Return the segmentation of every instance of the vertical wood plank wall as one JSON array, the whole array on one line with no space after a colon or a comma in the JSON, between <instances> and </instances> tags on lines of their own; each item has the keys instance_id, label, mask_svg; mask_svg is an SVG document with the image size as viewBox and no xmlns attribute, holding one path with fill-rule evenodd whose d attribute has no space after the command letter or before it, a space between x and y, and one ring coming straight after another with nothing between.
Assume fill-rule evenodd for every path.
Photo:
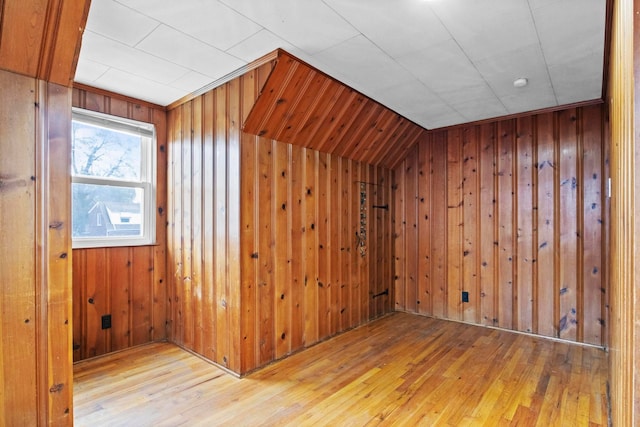
<instances>
[{"instance_id":1,"label":"vertical wood plank wall","mask_svg":"<svg viewBox=\"0 0 640 427\"><path fill-rule=\"evenodd\" d=\"M0 281L2 288L0 303L0 425L72 425L71 284L70 199L69 177L70 153L69 149L71 89L0 70L0 164Z\"/></svg>"},{"instance_id":2,"label":"vertical wood plank wall","mask_svg":"<svg viewBox=\"0 0 640 427\"><path fill-rule=\"evenodd\" d=\"M171 340L235 372L240 372L240 323L241 291L240 239L241 179L240 166L241 124L255 98L255 92L246 90L255 86L254 79L265 79L272 67L269 63L168 111L168 214L169 224L167 242L168 252L169 306L170 336Z\"/></svg>"},{"instance_id":3,"label":"vertical wood plank wall","mask_svg":"<svg viewBox=\"0 0 640 427\"><path fill-rule=\"evenodd\" d=\"M248 371L389 312L393 309L389 294L378 295L388 290L392 292L392 277L391 216L388 210L373 207L393 204L390 198L391 171L309 149L244 134L242 145L242 232L241 249L242 291L242 372ZM365 182L367 227L366 254L362 256L357 245L356 233L360 228L360 181Z\"/></svg>"},{"instance_id":4,"label":"vertical wood plank wall","mask_svg":"<svg viewBox=\"0 0 640 427\"><path fill-rule=\"evenodd\" d=\"M390 293L373 298L387 289L392 293L391 212L372 205L391 204L391 171L293 145L278 142L244 133L240 129L273 65L266 64L226 84L169 111L169 198L168 265L170 281L171 340L237 373L245 373L281 357L392 310ZM367 254L363 258L356 247L356 234L360 226L360 181L367 183Z\"/></svg>"},{"instance_id":5,"label":"vertical wood plank wall","mask_svg":"<svg viewBox=\"0 0 640 427\"><path fill-rule=\"evenodd\" d=\"M640 151L638 147L640 124L640 112L638 73L640 69L640 51L638 45L640 26L640 4L631 0L621 0L613 2L608 100L611 120L611 171L612 187L611 210L611 252L610 265L611 289L610 308L611 312L609 365L611 397L611 423L616 426L640 425L640 310L639 303L640 279L637 273L637 268L640 257L640 240L638 236L640 212L640 199L637 194L640 177Z\"/></svg>"},{"instance_id":6,"label":"vertical wood plank wall","mask_svg":"<svg viewBox=\"0 0 640 427\"><path fill-rule=\"evenodd\" d=\"M426 315L527 332L597 345L605 345L607 286L605 241L603 237L606 212L604 191L606 158L604 140L605 124L602 104L431 132L395 171L396 213L396 253L405 255L396 257L396 309ZM462 292L468 292L469 302L462 302Z\"/></svg>"},{"instance_id":7,"label":"vertical wood plank wall","mask_svg":"<svg viewBox=\"0 0 640 427\"><path fill-rule=\"evenodd\" d=\"M156 214L156 244L148 246L80 249L73 250L74 350L74 360L80 360L152 341L166 339L167 304L166 281L166 111L161 107L156 107L117 95L78 86L73 91L73 106L85 109L150 123L156 126L157 143ZM101 316L112 314L112 328L101 329Z\"/></svg>"}]
</instances>

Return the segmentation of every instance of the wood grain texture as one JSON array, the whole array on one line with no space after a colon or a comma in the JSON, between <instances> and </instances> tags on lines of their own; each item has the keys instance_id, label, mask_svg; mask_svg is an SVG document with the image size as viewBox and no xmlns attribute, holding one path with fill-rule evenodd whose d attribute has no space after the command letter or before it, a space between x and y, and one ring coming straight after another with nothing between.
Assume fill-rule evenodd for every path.
<instances>
[{"instance_id":1,"label":"wood grain texture","mask_svg":"<svg viewBox=\"0 0 640 427\"><path fill-rule=\"evenodd\" d=\"M395 225L396 249L405 249L396 259L396 309L420 314L512 329L603 346L607 344L604 338L608 279L601 272L607 256L603 239L605 198L602 192L605 163L604 140L605 124L603 105L593 105L531 116L435 131L419 142L418 148L395 170L396 214ZM430 304L418 308L413 300L417 289L422 297L429 291ZM416 213L426 209L428 197L430 214L420 213L417 230L413 226ZM469 292L469 303L461 303L461 291Z\"/></svg>"},{"instance_id":2,"label":"wood grain texture","mask_svg":"<svg viewBox=\"0 0 640 427\"><path fill-rule=\"evenodd\" d=\"M70 198L69 178L70 162L70 130L71 92L68 88L0 70L0 85L3 89L0 98L0 150L3 154L0 159L0 234L2 238L0 269L0 280L3 285L0 315L0 363L0 425L63 425L71 423L72 405L71 305L72 299L71 285Z\"/></svg>"},{"instance_id":3,"label":"wood grain texture","mask_svg":"<svg viewBox=\"0 0 640 427\"><path fill-rule=\"evenodd\" d=\"M38 276L36 292L36 303L39 308L39 336L37 340L39 363L39 417L42 424L69 424L72 412L72 286L72 271L71 238L69 231L71 220L71 189L69 185L71 156L71 114L69 108L72 96L70 88L39 80L38 103L40 107L38 121L43 132L37 135L38 151L36 158L36 191L38 195L36 206L36 216L42 219L36 223L37 261L36 272ZM43 387L49 392L43 394Z\"/></svg>"},{"instance_id":4,"label":"wood grain texture","mask_svg":"<svg viewBox=\"0 0 640 427\"><path fill-rule=\"evenodd\" d=\"M496 311L498 295L495 291L495 283L497 272L498 259L497 232L498 228L496 202L497 183L495 177L495 162L497 146L496 135L497 129L495 123L491 124L484 124L479 127L479 139L481 148L478 166L480 173L479 182L480 202L480 212L478 220L478 238L480 270L480 307L475 309L480 312L480 324L491 326L498 326Z\"/></svg>"},{"instance_id":5,"label":"wood grain texture","mask_svg":"<svg viewBox=\"0 0 640 427\"><path fill-rule=\"evenodd\" d=\"M0 28L0 68L43 80L70 87L74 77L83 33L89 10L90 0L85 0L69 2L60 0L30 0L24 1L6 0L1 3L2 24Z\"/></svg>"},{"instance_id":6,"label":"wood grain texture","mask_svg":"<svg viewBox=\"0 0 640 427\"><path fill-rule=\"evenodd\" d=\"M156 128L157 147L156 200L156 244L151 246L79 249L74 249L73 278L74 360L76 361L148 342L167 339L167 308L166 271L167 174L166 113L162 107L138 103L136 100L84 86L73 89L72 106L154 124ZM112 314L112 329L101 330L101 316Z\"/></svg>"},{"instance_id":7,"label":"wood grain texture","mask_svg":"<svg viewBox=\"0 0 640 427\"><path fill-rule=\"evenodd\" d=\"M391 211L372 207L393 204L391 189L392 171L338 156L241 132L236 128L248 111L271 72L273 64L266 64L230 82L171 110L168 118L169 140L169 255L172 337L174 342L238 373L245 373L360 324L391 311L392 286ZM362 257L355 246L360 214L360 181L365 182L368 246ZM199 332L201 326L209 329L205 335ZM209 134L212 146L207 149ZM207 304L201 300L207 294ZM284 80L294 78L285 74Z\"/></svg>"},{"instance_id":8,"label":"wood grain texture","mask_svg":"<svg viewBox=\"0 0 640 427\"><path fill-rule=\"evenodd\" d=\"M304 147L370 164L393 168L402 160L426 130L414 123L308 65L283 50L278 50L276 65L245 121L243 131L287 143L302 145Z\"/></svg>"},{"instance_id":9,"label":"wood grain texture","mask_svg":"<svg viewBox=\"0 0 640 427\"><path fill-rule=\"evenodd\" d=\"M640 380L640 310L637 297L640 284L637 272L640 255L640 242L638 238L640 202L637 192L640 175L638 147L638 134L640 114L638 83L638 71L640 67L640 53L637 41L640 25L640 5L632 0L614 1L612 8L611 51L609 77L608 99L610 119L610 146L611 197L609 278L611 285L609 292L610 322L609 327L611 352L609 362L611 389L611 411L613 425L638 425L640 421L640 400L638 396Z\"/></svg>"},{"instance_id":10,"label":"wood grain texture","mask_svg":"<svg viewBox=\"0 0 640 427\"><path fill-rule=\"evenodd\" d=\"M578 425L607 426L606 384L607 378L606 353L602 350L546 340L518 334L400 313L396 313L335 337L241 379L235 378L197 357L171 344L161 343L147 345L77 364L75 368L75 426L172 425L339 425L544 425L555 426Z\"/></svg>"},{"instance_id":11,"label":"wood grain texture","mask_svg":"<svg viewBox=\"0 0 640 427\"><path fill-rule=\"evenodd\" d=\"M330 155L258 137L243 154L243 172L253 177L240 182L255 183L250 190L242 187L241 223L251 227L254 233L243 233L241 243L242 265L249 265L257 259L257 276L253 269L242 271L244 287L256 288L256 293L246 291L241 301L243 316L254 318L252 322L243 321L242 337L254 345L242 347L242 367L251 370L391 311L390 295L375 296L389 289L392 279L391 265L389 211L382 209L373 209L373 204L383 204L385 197L390 197L390 171L376 168L376 185L367 184L368 196L367 212L370 223L366 256L353 258L351 254L358 251L354 235L357 230L341 224L340 218L360 217L360 197L349 197L345 206L340 206L341 195L346 187L359 196L358 170L367 166ZM351 163L351 168L339 167L344 162ZM298 159L303 162L300 175L297 163ZM256 165L255 172L247 169L248 165ZM352 272L351 276L342 273L343 269ZM304 181L302 187L297 184L298 178ZM247 337L254 330L255 338ZM349 313L361 313L353 317Z\"/></svg>"},{"instance_id":12,"label":"wood grain texture","mask_svg":"<svg viewBox=\"0 0 640 427\"><path fill-rule=\"evenodd\" d=\"M479 224L480 190L478 179L479 173L479 141L477 136L480 128L464 129L462 135L463 176L461 189L463 193L462 224ZM479 249L479 235L480 231L478 227L466 227L462 226L463 256L463 267L462 290L468 293L470 297L477 301L481 299L480 286L480 276L479 272L480 256L476 255ZM468 304L462 307L462 320L474 323L480 323L480 311L476 305Z\"/></svg>"},{"instance_id":13,"label":"wood grain texture","mask_svg":"<svg viewBox=\"0 0 640 427\"><path fill-rule=\"evenodd\" d=\"M288 158L288 153L275 154L269 149L259 152L256 139L240 131L239 126L257 96L258 85L263 84L271 69L271 64L266 64L230 82L174 108L168 114L169 189L168 194L169 204L168 255L171 339L178 344L194 351L221 365L238 372L244 371L273 358L278 348L273 333L274 321L284 322L283 318L274 318L275 286L273 280L275 261L266 251L261 258L254 254L253 245L273 246L276 227L257 222L260 216L272 217L274 197L288 194L287 189L277 185L273 171L275 159ZM239 243L247 239L252 241L246 259ZM263 298L270 300L272 305L240 304ZM247 347L251 347L254 360L240 359ZM241 203L241 198L254 196L261 198L258 203ZM278 230L287 228L287 220L278 220ZM260 194L256 188L262 184L271 190ZM255 346L261 347L258 354L253 353ZM254 155L262 156L262 164ZM287 247L279 249L286 255Z\"/></svg>"},{"instance_id":14,"label":"wood grain texture","mask_svg":"<svg viewBox=\"0 0 640 427\"><path fill-rule=\"evenodd\" d=\"M0 75L2 89L0 108L0 120L10 125L0 127L0 145L3 154L0 158L0 206L2 214L0 218L0 233L2 240L0 263L0 274L3 285L2 296L0 354L2 359L0 404L3 425L37 425L37 411L39 407L37 402L38 372L37 345L36 256L35 251L36 197L35 170L37 146L34 137L37 121L33 107L37 82L32 79L2 71ZM11 143L16 140L26 142L22 144ZM19 233L20 239L14 239L15 233ZM3 242L13 241L12 246ZM3 390L13 390L9 394Z\"/></svg>"}]
</instances>

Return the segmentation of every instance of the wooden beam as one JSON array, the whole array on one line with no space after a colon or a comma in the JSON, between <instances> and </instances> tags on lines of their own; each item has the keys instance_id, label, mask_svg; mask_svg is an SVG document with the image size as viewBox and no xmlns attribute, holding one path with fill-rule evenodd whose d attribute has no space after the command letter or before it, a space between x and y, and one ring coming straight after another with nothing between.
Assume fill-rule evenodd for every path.
<instances>
[{"instance_id":1,"label":"wooden beam","mask_svg":"<svg viewBox=\"0 0 640 427\"><path fill-rule=\"evenodd\" d=\"M89 11L90 0L67 1L59 0L4 0L0 5L1 18L0 33L0 68L68 87L72 85L80 50L82 36Z\"/></svg>"}]
</instances>

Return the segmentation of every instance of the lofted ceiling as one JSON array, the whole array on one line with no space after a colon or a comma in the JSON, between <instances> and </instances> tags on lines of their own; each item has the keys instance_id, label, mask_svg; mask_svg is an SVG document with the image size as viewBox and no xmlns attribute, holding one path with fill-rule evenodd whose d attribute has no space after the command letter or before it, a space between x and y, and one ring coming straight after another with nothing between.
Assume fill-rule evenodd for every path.
<instances>
[{"instance_id":1,"label":"lofted ceiling","mask_svg":"<svg viewBox=\"0 0 640 427\"><path fill-rule=\"evenodd\" d=\"M75 76L76 82L112 91L157 104L168 105L234 72L277 48L282 48L311 65L416 123L430 129L602 98L607 0L218 0L92 0ZM512 84L516 78L526 78L529 84L518 89Z\"/></svg>"}]
</instances>

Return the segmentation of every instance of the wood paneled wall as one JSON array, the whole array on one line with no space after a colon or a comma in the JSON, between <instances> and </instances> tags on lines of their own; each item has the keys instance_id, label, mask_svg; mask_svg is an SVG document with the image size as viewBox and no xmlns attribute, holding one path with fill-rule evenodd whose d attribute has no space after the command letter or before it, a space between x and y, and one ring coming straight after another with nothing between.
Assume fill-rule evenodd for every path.
<instances>
[{"instance_id":1,"label":"wood paneled wall","mask_svg":"<svg viewBox=\"0 0 640 427\"><path fill-rule=\"evenodd\" d=\"M312 150L242 133L240 128L273 66L269 63L169 111L169 233L168 237L171 303L172 340L237 373L245 373L304 347L393 310L389 293L372 298L392 286L391 211L372 207L391 203L391 171ZM356 246L356 232L360 230L360 181L366 182L367 248L363 258Z\"/></svg>"},{"instance_id":2,"label":"wood paneled wall","mask_svg":"<svg viewBox=\"0 0 640 427\"><path fill-rule=\"evenodd\" d=\"M428 131L384 106L305 63L286 52L278 48L276 64L271 74L263 87L244 124L243 130L252 134L359 161L392 169L405 158L407 151Z\"/></svg>"},{"instance_id":3,"label":"wood paneled wall","mask_svg":"<svg viewBox=\"0 0 640 427\"><path fill-rule=\"evenodd\" d=\"M640 425L640 308L639 304L640 280L637 269L640 258L640 199L637 195L640 182L640 153L639 148L640 132L640 86L638 78L640 67L640 48L638 41L640 34L640 4L630 0L614 1L611 38L610 76L608 101L610 108L611 132L611 171L612 187L611 210L611 246L610 349L609 358L612 424L616 426Z\"/></svg>"},{"instance_id":4,"label":"wood paneled wall","mask_svg":"<svg viewBox=\"0 0 640 427\"><path fill-rule=\"evenodd\" d=\"M396 171L396 309L437 317L511 329L598 345L605 345L607 289L606 254L603 235L607 212L604 190L607 161L604 144L604 114L601 104L530 116L435 131L419 143ZM462 292L468 292L469 302L462 302Z\"/></svg>"},{"instance_id":5,"label":"wood paneled wall","mask_svg":"<svg viewBox=\"0 0 640 427\"><path fill-rule=\"evenodd\" d=\"M72 425L71 284L70 195L69 181L70 151L71 89L5 71L0 71L0 192L0 281L2 287L0 302L0 425Z\"/></svg>"},{"instance_id":6,"label":"wood paneled wall","mask_svg":"<svg viewBox=\"0 0 640 427\"><path fill-rule=\"evenodd\" d=\"M74 76L81 43L81 39L89 10L90 0L76 0L72 1L56 0L2 0L0 4L0 68L66 86L71 86Z\"/></svg>"},{"instance_id":7,"label":"wood paneled wall","mask_svg":"<svg viewBox=\"0 0 640 427\"><path fill-rule=\"evenodd\" d=\"M148 342L166 339L167 308L166 273L166 169L167 165L166 142L166 111L160 107L79 85L73 91L73 106L154 124L156 128L157 144L156 211L156 244L150 246L83 249L75 249L73 267L74 320L74 360L80 360ZM101 316L112 314L112 328L101 329Z\"/></svg>"},{"instance_id":8,"label":"wood paneled wall","mask_svg":"<svg viewBox=\"0 0 640 427\"><path fill-rule=\"evenodd\" d=\"M242 338L242 372L248 371L389 312L393 309L389 292L392 288L392 257L391 216L388 210L372 207L391 204L391 171L305 148L244 134L242 142L241 204ZM358 246L361 219L365 221L364 246ZM361 190L366 196L361 218Z\"/></svg>"},{"instance_id":9,"label":"wood paneled wall","mask_svg":"<svg viewBox=\"0 0 640 427\"><path fill-rule=\"evenodd\" d=\"M241 197L240 146L242 120L255 99L256 81L264 81L271 69L271 62L260 67L215 89L170 110L168 114L168 220L168 269L170 304L170 340L236 372L240 372L240 280L240 201Z\"/></svg>"}]
</instances>

